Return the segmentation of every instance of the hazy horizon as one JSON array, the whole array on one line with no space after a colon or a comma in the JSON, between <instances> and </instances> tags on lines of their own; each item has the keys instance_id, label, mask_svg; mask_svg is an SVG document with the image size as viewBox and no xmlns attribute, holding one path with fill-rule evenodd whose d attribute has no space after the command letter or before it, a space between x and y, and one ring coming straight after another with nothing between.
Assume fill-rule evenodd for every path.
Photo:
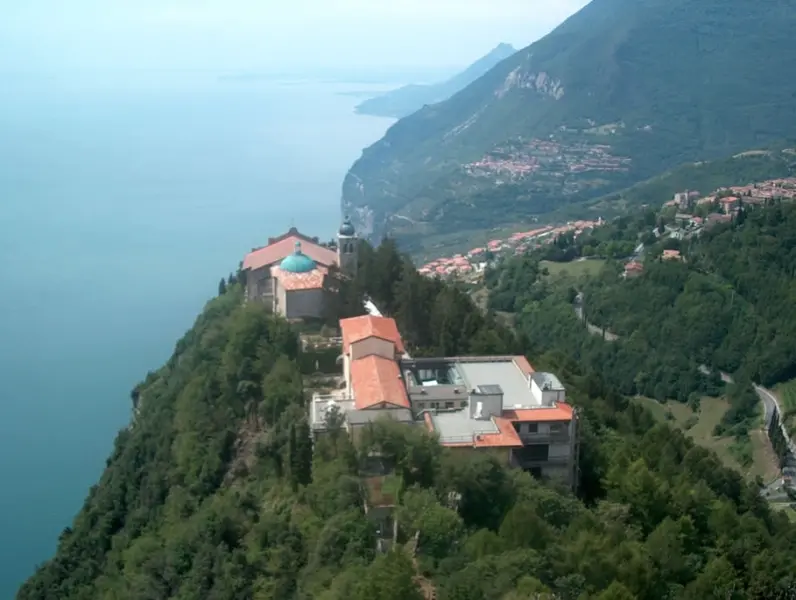
<instances>
[{"instance_id":1,"label":"hazy horizon","mask_svg":"<svg viewBox=\"0 0 796 600\"><path fill-rule=\"evenodd\" d=\"M584 0L436 0L428 5L418 0L401 0L384 5L365 0L294 0L288 5L242 0L141 0L133 4L115 0L71 0L68 4L49 0L10 0L0 11L0 71L27 71L129 69L194 69L280 71L339 68L386 69L416 67L448 69L467 65L504 41L519 49L540 38L588 2Z\"/></svg>"}]
</instances>

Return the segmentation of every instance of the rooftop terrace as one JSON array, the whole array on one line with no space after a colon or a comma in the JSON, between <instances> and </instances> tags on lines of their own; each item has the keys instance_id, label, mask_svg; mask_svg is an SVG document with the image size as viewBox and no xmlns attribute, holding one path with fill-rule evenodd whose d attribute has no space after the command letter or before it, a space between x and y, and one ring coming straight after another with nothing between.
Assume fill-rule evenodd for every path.
<instances>
[{"instance_id":1,"label":"rooftop terrace","mask_svg":"<svg viewBox=\"0 0 796 600\"><path fill-rule=\"evenodd\" d=\"M542 407L541 401L532 392L529 378L533 378L542 389L544 382L555 387L549 388L563 390L563 386L554 375L547 373L535 373L523 357L504 356L485 357L421 358L401 361L401 369L404 376L411 401L418 402L453 400L464 400L473 390L477 390L482 394L495 394L502 393L502 406L504 410Z\"/></svg>"},{"instance_id":2,"label":"rooftop terrace","mask_svg":"<svg viewBox=\"0 0 796 600\"><path fill-rule=\"evenodd\" d=\"M416 407L453 400L453 409L432 409L424 414L425 424L439 436L441 443L451 446L464 445L502 447L515 447L523 445L511 421L569 421L572 417L572 409L563 402L564 387L554 374L535 372L523 357L500 356L484 357L420 358L400 362L412 405Z\"/></svg>"}]
</instances>

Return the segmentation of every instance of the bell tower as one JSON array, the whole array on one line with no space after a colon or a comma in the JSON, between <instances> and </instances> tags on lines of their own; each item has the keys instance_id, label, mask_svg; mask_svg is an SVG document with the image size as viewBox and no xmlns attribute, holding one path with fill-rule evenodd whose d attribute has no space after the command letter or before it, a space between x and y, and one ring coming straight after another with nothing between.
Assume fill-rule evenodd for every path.
<instances>
[{"instance_id":1,"label":"bell tower","mask_svg":"<svg viewBox=\"0 0 796 600\"><path fill-rule=\"evenodd\" d=\"M355 229L348 217L346 216L338 232L338 260L341 271L347 275L352 276L356 274L358 265L358 255L359 241L357 237Z\"/></svg>"}]
</instances>

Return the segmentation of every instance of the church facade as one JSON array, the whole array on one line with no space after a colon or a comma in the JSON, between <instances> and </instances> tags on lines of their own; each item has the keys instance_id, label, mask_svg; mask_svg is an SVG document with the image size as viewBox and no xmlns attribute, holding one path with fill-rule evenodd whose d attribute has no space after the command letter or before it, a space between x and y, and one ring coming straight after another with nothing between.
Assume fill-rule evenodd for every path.
<instances>
[{"instance_id":1,"label":"church facade","mask_svg":"<svg viewBox=\"0 0 796 600\"><path fill-rule=\"evenodd\" d=\"M358 241L355 230L349 220L345 219L338 232L336 250L320 244L315 240L301 233L295 227L279 237L269 239L266 246L255 249L244 258L243 269L246 276L246 300L252 302L262 302L272 307L274 312L290 320L325 317L329 295L335 293L336 286L334 280L340 273L351 276L356 273L358 262Z\"/></svg>"}]
</instances>

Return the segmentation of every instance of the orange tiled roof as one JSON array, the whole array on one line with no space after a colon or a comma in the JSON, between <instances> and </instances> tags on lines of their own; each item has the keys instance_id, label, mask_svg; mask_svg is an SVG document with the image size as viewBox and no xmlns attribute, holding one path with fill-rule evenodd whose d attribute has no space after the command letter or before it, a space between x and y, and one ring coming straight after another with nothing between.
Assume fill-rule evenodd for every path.
<instances>
[{"instance_id":1,"label":"orange tiled roof","mask_svg":"<svg viewBox=\"0 0 796 600\"><path fill-rule=\"evenodd\" d=\"M638 271L643 270L643 264L636 261L632 261L628 263L627 263L625 267L626 272L627 271Z\"/></svg>"},{"instance_id":2,"label":"orange tiled roof","mask_svg":"<svg viewBox=\"0 0 796 600\"><path fill-rule=\"evenodd\" d=\"M289 235L250 253L244 259L243 269L255 270L270 265L274 265L286 257L294 253L296 242L301 242L301 251L317 263L328 267L337 264L337 253L334 251L307 240L304 235Z\"/></svg>"},{"instance_id":3,"label":"orange tiled roof","mask_svg":"<svg viewBox=\"0 0 796 600\"><path fill-rule=\"evenodd\" d=\"M398 352L402 353L406 351L394 318L380 317L366 315L364 316L355 317L340 320L340 326L342 333L344 352L348 352L351 344L371 337L375 337L389 341L394 343Z\"/></svg>"},{"instance_id":4,"label":"orange tiled roof","mask_svg":"<svg viewBox=\"0 0 796 600\"><path fill-rule=\"evenodd\" d=\"M368 356L351 362L351 381L356 409L361 410L371 408L385 402L403 408L410 408L409 398L397 362L377 355Z\"/></svg>"},{"instance_id":5,"label":"orange tiled roof","mask_svg":"<svg viewBox=\"0 0 796 600\"><path fill-rule=\"evenodd\" d=\"M286 291L293 291L315 289L323 288L325 277L327 270L320 266L312 271L304 273L294 273L282 271L279 267L272 267L271 270L272 275Z\"/></svg>"},{"instance_id":6,"label":"orange tiled roof","mask_svg":"<svg viewBox=\"0 0 796 600\"><path fill-rule=\"evenodd\" d=\"M520 355L514 357L514 361L515 365L519 368L524 375L529 375L536 372L525 356Z\"/></svg>"},{"instance_id":7,"label":"orange tiled roof","mask_svg":"<svg viewBox=\"0 0 796 600\"><path fill-rule=\"evenodd\" d=\"M480 434L474 435L473 440L465 442L440 442L443 446L450 447L467 447L484 448L488 447L497 448L522 447L523 444L512 424L510 420L504 417L492 417L493 421L498 429L498 433ZM424 415L425 425L430 432L434 431L433 422L429 413L427 411Z\"/></svg>"},{"instance_id":8,"label":"orange tiled roof","mask_svg":"<svg viewBox=\"0 0 796 600\"><path fill-rule=\"evenodd\" d=\"M504 410L503 417L509 421L514 422L536 422L559 421L570 421L573 417L573 410L572 406L566 403L560 402L555 407L551 407L524 409Z\"/></svg>"}]
</instances>

